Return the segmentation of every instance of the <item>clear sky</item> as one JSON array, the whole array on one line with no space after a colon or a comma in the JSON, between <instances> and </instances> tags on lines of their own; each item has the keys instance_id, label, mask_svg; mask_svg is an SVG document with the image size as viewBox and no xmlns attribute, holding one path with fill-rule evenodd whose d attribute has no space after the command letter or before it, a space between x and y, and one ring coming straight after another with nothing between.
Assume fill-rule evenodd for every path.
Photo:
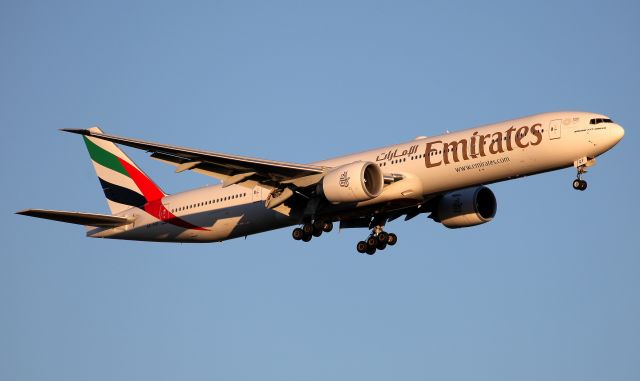
<instances>
[{"instance_id":1,"label":"clear sky","mask_svg":"<svg viewBox=\"0 0 640 381\"><path fill-rule=\"evenodd\" d=\"M465 2L387 1L237 1L219 2L5 1L0 2L0 108L2 187L0 202L0 380L330 380L640 380L640 284L638 147L640 68L638 1ZM588 172L589 190L578 193L571 188L573 169L492 185L499 203L496 221L474 228L450 231L422 215L406 223L395 221L387 229L399 235L399 245L371 257L355 253L355 243L366 236L365 230L335 231L307 244L291 240L289 228L220 244L158 244L87 239L81 227L13 215L16 210L33 207L105 213L108 209L81 138L57 130L99 125L107 132L166 143L293 162L309 162L358 150L535 113L570 109L605 113L626 128L626 137ZM191 173L173 174L173 168L151 160L142 152L125 149L168 193L216 182L211 178Z\"/></svg>"}]
</instances>

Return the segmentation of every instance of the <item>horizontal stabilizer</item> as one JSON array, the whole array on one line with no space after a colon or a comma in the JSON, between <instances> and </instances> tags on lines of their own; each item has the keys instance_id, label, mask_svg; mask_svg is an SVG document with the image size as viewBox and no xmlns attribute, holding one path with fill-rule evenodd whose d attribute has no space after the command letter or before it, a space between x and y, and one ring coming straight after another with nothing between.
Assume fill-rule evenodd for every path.
<instances>
[{"instance_id":1,"label":"horizontal stabilizer","mask_svg":"<svg viewBox=\"0 0 640 381\"><path fill-rule=\"evenodd\" d=\"M17 214L69 223L90 226L109 228L125 225L131 223L133 220L129 218L102 214L62 211L35 209L27 209L15 213Z\"/></svg>"}]
</instances>

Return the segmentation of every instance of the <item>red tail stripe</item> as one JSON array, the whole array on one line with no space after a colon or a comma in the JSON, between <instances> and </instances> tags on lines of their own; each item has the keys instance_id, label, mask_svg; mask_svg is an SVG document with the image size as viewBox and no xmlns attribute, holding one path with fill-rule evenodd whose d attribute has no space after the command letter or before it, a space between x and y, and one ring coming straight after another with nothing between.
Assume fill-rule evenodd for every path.
<instances>
[{"instance_id":1,"label":"red tail stripe","mask_svg":"<svg viewBox=\"0 0 640 381\"><path fill-rule=\"evenodd\" d=\"M158 186L153 183L149 178L136 168L124 160L120 158L118 159L135 183L142 192L147 201L152 201L161 199L164 197L164 193L160 190Z\"/></svg>"},{"instance_id":2,"label":"red tail stripe","mask_svg":"<svg viewBox=\"0 0 640 381\"><path fill-rule=\"evenodd\" d=\"M208 230L206 229L192 224L177 217L168 210L162 203L162 199L164 198L164 194L157 185L154 184L149 178L136 168L121 158L117 158L143 194L147 202L144 206L144 211L156 218L174 225L188 229L201 230Z\"/></svg>"}]
</instances>

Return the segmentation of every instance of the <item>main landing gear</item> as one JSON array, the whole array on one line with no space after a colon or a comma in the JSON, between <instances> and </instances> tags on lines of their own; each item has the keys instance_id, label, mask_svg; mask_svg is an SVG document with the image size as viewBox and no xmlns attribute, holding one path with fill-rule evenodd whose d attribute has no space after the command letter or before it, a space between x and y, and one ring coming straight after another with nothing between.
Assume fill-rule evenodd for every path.
<instances>
[{"instance_id":1,"label":"main landing gear","mask_svg":"<svg viewBox=\"0 0 640 381\"><path fill-rule=\"evenodd\" d=\"M301 240L304 242L308 242L314 237L320 237L323 232L327 233L333 230L333 223L330 221L315 221L312 223L306 223L301 227L295 228L292 232L292 236L294 240Z\"/></svg>"},{"instance_id":2,"label":"main landing gear","mask_svg":"<svg viewBox=\"0 0 640 381\"><path fill-rule=\"evenodd\" d=\"M378 250L384 250L388 246L392 246L396 244L398 239L394 233L388 233L383 231L381 227L376 227L372 232L370 236L364 241L357 242L356 249L359 253L365 253L369 255L373 255Z\"/></svg>"},{"instance_id":3,"label":"main landing gear","mask_svg":"<svg viewBox=\"0 0 640 381\"><path fill-rule=\"evenodd\" d=\"M371 255L375 254L377 250L383 250L388 246L392 246L396 244L398 240L397 236L393 233L388 233L384 231L382 226L376 226L366 240L357 243L356 248L359 253L365 253ZM319 220L312 223L306 223L300 227L295 228L292 232L293 239L299 241L308 242L314 237L318 237L333 230L333 223L330 221L321 221Z\"/></svg>"}]
</instances>

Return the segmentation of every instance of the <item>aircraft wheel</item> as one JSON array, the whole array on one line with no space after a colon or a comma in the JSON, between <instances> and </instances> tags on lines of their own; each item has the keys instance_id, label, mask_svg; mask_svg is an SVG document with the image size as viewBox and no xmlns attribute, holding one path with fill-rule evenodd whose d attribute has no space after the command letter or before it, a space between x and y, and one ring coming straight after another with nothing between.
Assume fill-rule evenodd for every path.
<instances>
[{"instance_id":1,"label":"aircraft wheel","mask_svg":"<svg viewBox=\"0 0 640 381\"><path fill-rule=\"evenodd\" d=\"M574 189L577 190L581 190L582 184L582 180L578 179L575 179L572 184Z\"/></svg>"},{"instance_id":2,"label":"aircraft wheel","mask_svg":"<svg viewBox=\"0 0 640 381\"><path fill-rule=\"evenodd\" d=\"M396 244L398 239L397 240L397 235L393 233L390 233L389 232L387 241L388 245L392 246Z\"/></svg>"},{"instance_id":3,"label":"aircraft wheel","mask_svg":"<svg viewBox=\"0 0 640 381\"><path fill-rule=\"evenodd\" d=\"M378 241L376 248L379 250L384 250L387 246L387 242L385 241Z\"/></svg>"},{"instance_id":4,"label":"aircraft wheel","mask_svg":"<svg viewBox=\"0 0 640 381\"><path fill-rule=\"evenodd\" d=\"M312 224L308 223L305 223L302 228L305 234L310 235L312 234L314 229Z\"/></svg>"},{"instance_id":5,"label":"aircraft wheel","mask_svg":"<svg viewBox=\"0 0 640 381\"><path fill-rule=\"evenodd\" d=\"M312 239L312 235L311 235L305 233L302 238L303 243L304 242L308 242Z\"/></svg>"},{"instance_id":6,"label":"aircraft wheel","mask_svg":"<svg viewBox=\"0 0 640 381\"><path fill-rule=\"evenodd\" d=\"M363 241L359 241L357 244L356 248L358 252L363 254L367 252L368 247L367 243Z\"/></svg>"},{"instance_id":7,"label":"aircraft wheel","mask_svg":"<svg viewBox=\"0 0 640 381\"><path fill-rule=\"evenodd\" d=\"M372 235L367 238L366 242L369 247L371 247L375 248L377 245L378 241L376 237Z\"/></svg>"},{"instance_id":8,"label":"aircraft wheel","mask_svg":"<svg viewBox=\"0 0 640 381\"><path fill-rule=\"evenodd\" d=\"M587 182L585 180L581 180L581 184L579 189L582 191L586 190L587 188Z\"/></svg>"},{"instance_id":9,"label":"aircraft wheel","mask_svg":"<svg viewBox=\"0 0 640 381\"><path fill-rule=\"evenodd\" d=\"M304 232L301 228L295 228L292 233L292 236L294 240L301 240L303 237L305 233Z\"/></svg>"},{"instance_id":10,"label":"aircraft wheel","mask_svg":"<svg viewBox=\"0 0 640 381\"><path fill-rule=\"evenodd\" d=\"M380 232L377 237L379 243L385 243L386 245L388 238L389 234L385 232Z\"/></svg>"},{"instance_id":11,"label":"aircraft wheel","mask_svg":"<svg viewBox=\"0 0 640 381\"><path fill-rule=\"evenodd\" d=\"M375 246L373 247L368 246L366 250L366 252L368 255L372 255L375 254L376 250L376 247Z\"/></svg>"},{"instance_id":12,"label":"aircraft wheel","mask_svg":"<svg viewBox=\"0 0 640 381\"><path fill-rule=\"evenodd\" d=\"M324 232L328 233L332 231L333 227L333 223L330 221L326 222L324 222L322 229Z\"/></svg>"},{"instance_id":13,"label":"aircraft wheel","mask_svg":"<svg viewBox=\"0 0 640 381\"><path fill-rule=\"evenodd\" d=\"M312 235L316 237L320 237L322 235L323 231L322 229L317 229L315 226L312 233Z\"/></svg>"}]
</instances>

